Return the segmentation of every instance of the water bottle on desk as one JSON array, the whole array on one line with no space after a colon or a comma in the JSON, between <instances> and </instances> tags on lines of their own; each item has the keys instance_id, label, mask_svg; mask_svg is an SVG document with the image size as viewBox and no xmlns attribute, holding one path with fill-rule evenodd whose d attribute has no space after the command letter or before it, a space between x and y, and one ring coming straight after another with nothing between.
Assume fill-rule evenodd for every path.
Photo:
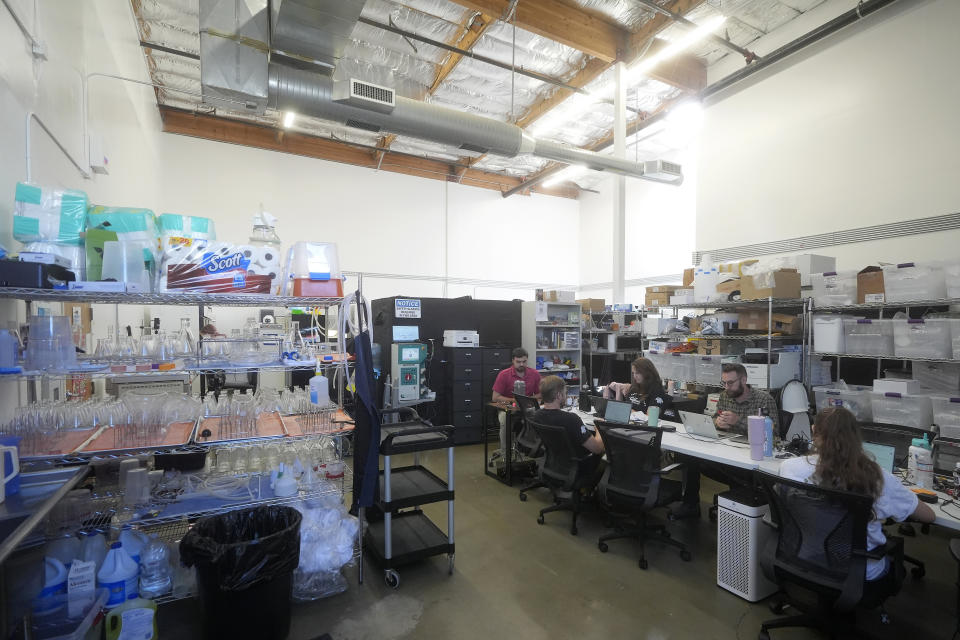
<instances>
[{"instance_id":1,"label":"water bottle on desk","mask_svg":"<svg viewBox=\"0 0 960 640\"><path fill-rule=\"evenodd\" d=\"M907 479L918 487L926 489L933 489L933 469L931 445L925 433L923 438L914 438L909 449L908 460L908 470Z\"/></svg>"}]
</instances>

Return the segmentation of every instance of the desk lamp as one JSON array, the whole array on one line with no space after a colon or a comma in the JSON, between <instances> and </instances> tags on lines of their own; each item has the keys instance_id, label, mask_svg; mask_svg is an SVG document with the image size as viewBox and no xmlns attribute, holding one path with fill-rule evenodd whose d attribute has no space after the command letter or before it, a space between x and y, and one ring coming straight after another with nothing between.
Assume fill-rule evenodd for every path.
<instances>
[{"instance_id":1,"label":"desk lamp","mask_svg":"<svg viewBox=\"0 0 960 640\"><path fill-rule=\"evenodd\" d=\"M791 442L795 436L799 435L807 440L811 440L811 434L809 412L809 401L806 389L802 382L798 380L791 380L783 389L781 396L781 404L783 411L793 414L786 435L786 441Z\"/></svg>"}]
</instances>

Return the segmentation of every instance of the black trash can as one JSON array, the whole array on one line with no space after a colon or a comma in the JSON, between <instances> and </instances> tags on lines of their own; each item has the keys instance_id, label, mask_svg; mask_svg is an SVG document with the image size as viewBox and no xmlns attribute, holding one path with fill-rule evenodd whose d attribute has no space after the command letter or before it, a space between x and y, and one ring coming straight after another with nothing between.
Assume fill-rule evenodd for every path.
<instances>
[{"instance_id":1,"label":"black trash can","mask_svg":"<svg viewBox=\"0 0 960 640\"><path fill-rule=\"evenodd\" d=\"M299 565L301 514L295 508L283 506L266 506L227 513L202 519L185 535L180 544L181 558L185 565L197 567L198 588L205 619L205 633L207 638L282 640L288 635L290 625L293 570Z\"/></svg>"}]
</instances>

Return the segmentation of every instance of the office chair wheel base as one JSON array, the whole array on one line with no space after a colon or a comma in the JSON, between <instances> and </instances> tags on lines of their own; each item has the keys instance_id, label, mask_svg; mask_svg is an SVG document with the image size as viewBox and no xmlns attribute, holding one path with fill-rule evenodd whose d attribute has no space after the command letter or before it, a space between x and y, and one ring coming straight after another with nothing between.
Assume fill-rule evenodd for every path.
<instances>
[{"instance_id":1,"label":"office chair wheel base","mask_svg":"<svg viewBox=\"0 0 960 640\"><path fill-rule=\"evenodd\" d=\"M394 589L398 588L400 583L400 579L399 575L395 570L391 569L387 569L384 573L384 579L387 586Z\"/></svg>"},{"instance_id":2,"label":"office chair wheel base","mask_svg":"<svg viewBox=\"0 0 960 640\"><path fill-rule=\"evenodd\" d=\"M639 561L639 568L643 570L649 569L648 568L648 562L645 558L641 558Z\"/></svg>"},{"instance_id":3,"label":"office chair wheel base","mask_svg":"<svg viewBox=\"0 0 960 640\"><path fill-rule=\"evenodd\" d=\"M573 527L572 525L570 531L571 535L576 536L578 533L578 528L574 525Z\"/></svg>"},{"instance_id":4,"label":"office chair wheel base","mask_svg":"<svg viewBox=\"0 0 960 640\"><path fill-rule=\"evenodd\" d=\"M609 550L607 543L603 542L599 542L598 544L598 548L601 553L607 553Z\"/></svg>"},{"instance_id":5,"label":"office chair wheel base","mask_svg":"<svg viewBox=\"0 0 960 640\"><path fill-rule=\"evenodd\" d=\"M544 516L541 514L540 514L537 519L537 523L542 526L545 522Z\"/></svg>"},{"instance_id":6,"label":"office chair wheel base","mask_svg":"<svg viewBox=\"0 0 960 640\"><path fill-rule=\"evenodd\" d=\"M450 554L448 558L448 573L449 575L453 575L454 571L454 554Z\"/></svg>"},{"instance_id":7,"label":"office chair wheel base","mask_svg":"<svg viewBox=\"0 0 960 640\"><path fill-rule=\"evenodd\" d=\"M525 493L521 492L519 495L519 500L522 502L526 502L527 500L527 496Z\"/></svg>"},{"instance_id":8,"label":"office chair wheel base","mask_svg":"<svg viewBox=\"0 0 960 640\"><path fill-rule=\"evenodd\" d=\"M916 566L911 569L911 574L913 578L918 579L922 579L925 575L925 566Z\"/></svg>"},{"instance_id":9,"label":"office chair wheel base","mask_svg":"<svg viewBox=\"0 0 960 640\"><path fill-rule=\"evenodd\" d=\"M782 601L772 601L768 606L769 610L776 615L783 615L786 611L788 604Z\"/></svg>"},{"instance_id":10,"label":"office chair wheel base","mask_svg":"<svg viewBox=\"0 0 960 640\"><path fill-rule=\"evenodd\" d=\"M683 561L687 562L691 561L692 557L691 553L687 550L686 551L685 549L680 551L680 556Z\"/></svg>"},{"instance_id":11,"label":"office chair wheel base","mask_svg":"<svg viewBox=\"0 0 960 640\"><path fill-rule=\"evenodd\" d=\"M758 635L758 640L770 640L770 636L768 632L764 630L761 630Z\"/></svg>"}]
</instances>

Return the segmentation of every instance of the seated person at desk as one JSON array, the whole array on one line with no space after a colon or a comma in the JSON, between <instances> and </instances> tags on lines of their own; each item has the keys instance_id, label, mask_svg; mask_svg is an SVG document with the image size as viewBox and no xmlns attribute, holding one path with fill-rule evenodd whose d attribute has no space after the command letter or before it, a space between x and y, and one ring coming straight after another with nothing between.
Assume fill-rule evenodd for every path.
<instances>
[{"instance_id":1,"label":"seated person at desk","mask_svg":"<svg viewBox=\"0 0 960 640\"><path fill-rule=\"evenodd\" d=\"M714 416L714 424L718 430L747 434L747 416L766 415L772 419L774 433L779 434L778 408L775 401L769 393L752 387L746 383L748 377L745 367L738 363L726 363L722 365L721 382L724 389L720 396Z\"/></svg>"},{"instance_id":2,"label":"seated person at desk","mask_svg":"<svg viewBox=\"0 0 960 640\"><path fill-rule=\"evenodd\" d=\"M774 434L779 433L778 411L776 403L772 396L763 390L756 389L747 384L747 372L741 363L724 363L721 369L721 383L724 389L719 398L716 411L713 417L716 428L720 431L728 431L745 435L747 431L747 417L762 412L772 419ZM682 504L670 512L674 519L698 517L700 513L700 475L705 475L718 482L728 485L750 485L750 475L729 467L704 462L692 457L685 457L685 480Z\"/></svg>"},{"instance_id":3,"label":"seated person at desk","mask_svg":"<svg viewBox=\"0 0 960 640\"><path fill-rule=\"evenodd\" d=\"M631 383L622 383L612 382L603 390L603 397L618 400L628 399L631 403L633 411L641 411L645 413L651 405L659 407L660 419L671 421L679 421L679 417L673 406L673 398L664 391L661 378L654 364L648 358L638 357L631 364L631 370L632 378Z\"/></svg>"},{"instance_id":4,"label":"seated person at desk","mask_svg":"<svg viewBox=\"0 0 960 640\"><path fill-rule=\"evenodd\" d=\"M515 386L517 382L524 382L524 395L540 398L541 376L535 369L527 367L528 353L523 347L517 347L512 352L512 366L503 370L498 374L493 386L492 401L509 404L513 402ZM500 411L500 453L506 449L506 431L507 419L504 413ZM495 452L494 457L498 457Z\"/></svg>"},{"instance_id":5,"label":"seated person at desk","mask_svg":"<svg viewBox=\"0 0 960 640\"><path fill-rule=\"evenodd\" d=\"M547 425L564 427L569 439L578 448L582 446L584 457L580 462L580 468L588 479L584 487L591 490L598 483L605 467L602 463L602 457L604 453L604 445L598 430L591 432L576 413L563 410L566 400L567 382L557 376L550 375L544 378L540 386L543 405L532 417L534 421Z\"/></svg>"},{"instance_id":6,"label":"seated person at desk","mask_svg":"<svg viewBox=\"0 0 960 640\"><path fill-rule=\"evenodd\" d=\"M887 542L881 526L888 517L901 522L907 518L924 523L934 522L935 516L933 510L886 470L882 470L864 451L859 427L853 414L847 409L838 407L825 409L818 414L812 427L812 436L816 454L785 460L780 467L780 475L793 480L816 484L824 487L873 496L873 518L867 525L867 550L883 546ZM879 560L867 558L866 580L875 580L882 577L888 570L888 559Z\"/></svg>"}]
</instances>

